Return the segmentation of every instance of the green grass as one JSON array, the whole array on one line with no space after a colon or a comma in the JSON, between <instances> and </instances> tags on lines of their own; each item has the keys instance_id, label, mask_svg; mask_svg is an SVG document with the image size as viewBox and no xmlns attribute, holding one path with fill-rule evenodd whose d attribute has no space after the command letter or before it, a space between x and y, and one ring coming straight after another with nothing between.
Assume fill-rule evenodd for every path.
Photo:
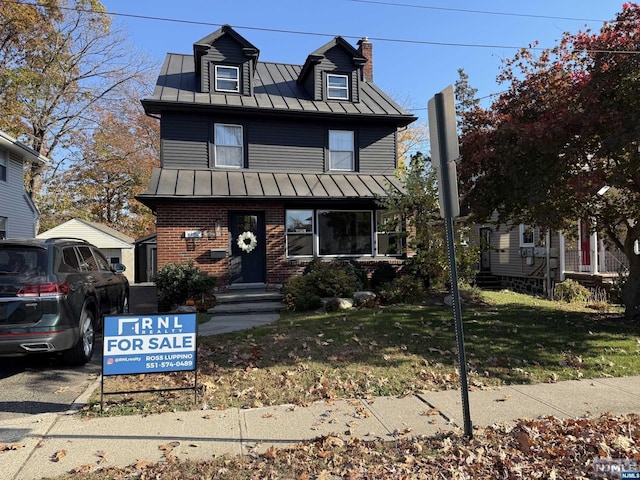
<instances>
[{"instance_id":1,"label":"green grass","mask_svg":"<svg viewBox=\"0 0 640 480\"><path fill-rule=\"evenodd\" d=\"M411 394L418 391L459 388L455 327L452 309L443 305L425 306L401 306L348 311L329 314L285 314L273 324L253 330L200 338L198 348L198 396L195 405L193 391L168 391L149 394L105 395L109 415L165 411L174 409L248 407L289 403L302 405L319 399ZM625 323L620 312L602 313L571 304L552 302L504 291L484 293L482 303L465 305L462 312L470 388L483 388L502 384L547 382L591 377L640 375L640 329L638 325ZM182 373L105 377L105 392L194 385L193 372ZM99 391L86 411L94 415L99 409Z\"/></svg>"}]
</instances>

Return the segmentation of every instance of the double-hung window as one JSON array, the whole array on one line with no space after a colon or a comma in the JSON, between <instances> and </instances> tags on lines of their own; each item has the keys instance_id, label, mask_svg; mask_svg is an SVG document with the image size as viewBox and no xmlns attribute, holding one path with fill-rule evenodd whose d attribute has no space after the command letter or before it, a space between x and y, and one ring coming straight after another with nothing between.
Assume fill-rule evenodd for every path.
<instances>
[{"instance_id":1,"label":"double-hung window","mask_svg":"<svg viewBox=\"0 0 640 480\"><path fill-rule=\"evenodd\" d=\"M348 76L344 75L328 74L327 77L327 98L333 100L349 100Z\"/></svg>"},{"instance_id":2,"label":"double-hung window","mask_svg":"<svg viewBox=\"0 0 640 480\"><path fill-rule=\"evenodd\" d=\"M244 164L243 141L243 129L241 125L219 124L215 124L214 129L214 154L216 167L225 167L242 168Z\"/></svg>"},{"instance_id":3,"label":"double-hung window","mask_svg":"<svg viewBox=\"0 0 640 480\"><path fill-rule=\"evenodd\" d=\"M8 157L8 155L7 151L3 150L0 149L0 181L7 181Z\"/></svg>"},{"instance_id":4,"label":"double-hung window","mask_svg":"<svg viewBox=\"0 0 640 480\"><path fill-rule=\"evenodd\" d=\"M519 229L520 247L534 247L539 244L539 229L527 224L520 224Z\"/></svg>"},{"instance_id":5,"label":"double-hung window","mask_svg":"<svg viewBox=\"0 0 640 480\"><path fill-rule=\"evenodd\" d=\"M329 170L348 171L355 171L355 166L354 131L338 130L329 130Z\"/></svg>"},{"instance_id":6,"label":"double-hung window","mask_svg":"<svg viewBox=\"0 0 640 480\"><path fill-rule=\"evenodd\" d=\"M8 219L9 218L0 216L0 240L3 239L7 238L7 229Z\"/></svg>"},{"instance_id":7,"label":"double-hung window","mask_svg":"<svg viewBox=\"0 0 640 480\"><path fill-rule=\"evenodd\" d=\"M287 256L313 256L313 210L287 210L286 215L286 242Z\"/></svg>"},{"instance_id":8,"label":"double-hung window","mask_svg":"<svg viewBox=\"0 0 640 480\"><path fill-rule=\"evenodd\" d=\"M239 67L215 65L215 90L223 92L239 92Z\"/></svg>"}]
</instances>

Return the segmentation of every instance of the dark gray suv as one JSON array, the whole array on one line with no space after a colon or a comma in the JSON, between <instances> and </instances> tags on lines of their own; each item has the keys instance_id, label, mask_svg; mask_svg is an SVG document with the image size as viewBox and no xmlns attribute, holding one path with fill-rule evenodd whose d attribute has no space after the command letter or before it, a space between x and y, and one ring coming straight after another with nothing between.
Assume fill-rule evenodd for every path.
<instances>
[{"instance_id":1,"label":"dark gray suv","mask_svg":"<svg viewBox=\"0 0 640 480\"><path fill-rule=\"evenodd\" d=\"M83 365L91 359L94 348L96 330L100 329L103 316L128 312L129 300L129 284L123 273L125 266L118 264L112 266L96 247L84 240L65 238L45 239L10 239L0 240L0 355L8 355L50 352L61 352L67 364Z\"/></svg>"}]
</instances>

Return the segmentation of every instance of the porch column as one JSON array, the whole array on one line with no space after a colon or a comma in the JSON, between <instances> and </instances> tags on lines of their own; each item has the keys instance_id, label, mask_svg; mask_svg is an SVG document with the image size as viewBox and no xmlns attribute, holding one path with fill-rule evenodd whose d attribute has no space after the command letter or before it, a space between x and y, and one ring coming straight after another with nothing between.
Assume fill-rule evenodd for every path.
<instances>
[{"instance_id":1,"label":"porch column","mask_svg":"<svg viewBox=\"0 0 640 480\"><path fill-rule=\"evenodd\" d=\"M603 239L599 239L599 260L600 264L599 266L600 272L608 272L608 270L606 264L606 248Z\"/></svg>"},{"instance_id":2,"label":"porch column","mask_svg":"<svg viewBox=\"0 0 640 480\"><path fill-rule=\"evenodd\" d=\"M597 232L593 232L590 239L590 243L593 256L591 259L591 274L598 274L599 251L598 246L598 237Z\"/></svg>"},{"instance_id":3,"label":"porch column","mask_svg":"<svg viewBox=\"0 0 640 480\"><path fill-rule=\"evenodd\" d=\"M558 232L559 244L558 250L559 264L559 278L561 282L565 280L565 238L562 231Z\"/></svg>"}]
</instances>

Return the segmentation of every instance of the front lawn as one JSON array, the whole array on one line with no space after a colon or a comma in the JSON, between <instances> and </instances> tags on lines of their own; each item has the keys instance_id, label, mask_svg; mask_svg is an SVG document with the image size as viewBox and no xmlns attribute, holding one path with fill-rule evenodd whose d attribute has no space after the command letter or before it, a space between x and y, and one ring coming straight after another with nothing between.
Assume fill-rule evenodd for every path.
<instances>
[{"instance_id":1,"label":"front lawn","mask_svg":"<svg viewBox=\"0 0 640 480\"><path fill-rule=\"evenodd\" d=\"M193 390L124 395L105 395L106 414L148 413L179 409L240 407L245 408L288 403L303 405L319 399L411 394L418 391L458 388L456 338L452 309L441 304L433 305L385 307L324 314L286 313L274 324L252 330L199 338L198 353L198 395L195 404ZM462 313L471 388L482 388L509 383L552 382L569 379L640 374L640 329L638 325L625 323L621 313L604 314L585 308L502 291L484 293L483 303L465 305ZM194 385L193 372L182 373L105 377L105 392ZM85 412L91 415L99 413L100 392L96 392Z\"/></svg>"}]
</instances>

